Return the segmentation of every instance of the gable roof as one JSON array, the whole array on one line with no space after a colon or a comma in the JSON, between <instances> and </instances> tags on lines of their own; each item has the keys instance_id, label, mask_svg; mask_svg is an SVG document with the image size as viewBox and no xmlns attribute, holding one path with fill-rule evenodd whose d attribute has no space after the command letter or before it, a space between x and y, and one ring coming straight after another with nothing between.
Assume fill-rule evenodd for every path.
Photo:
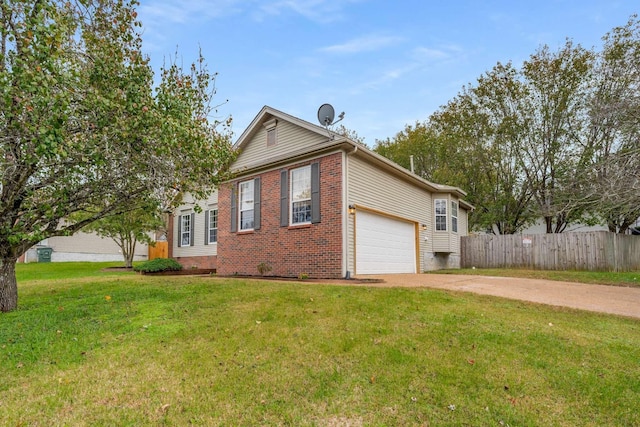
<instances>
[{"instance_id":1,"label":"gable roof","mask_svg":"<svg viewBox=\"0 0 640 427\"><path fill-rule=\"evenodd\" d=\"M325 128L288 114L268 106L264 106L234 144L234 149L241 150L251 141L257 132L261 130L264 123L273 119L283 120L324 137L323 142L301 148L299 151L291 152L281 158L269 159L268 163L257 164L244 170L243 173L286 162L301 157L332 150L341 149L352 155L356 155L372 163L388 172L427 190L434 193L448 193L453 194L460 198L459 203L467 209L473 209L473 206L463 200L467 193L457 187L433 183L421 177L359 143Z\"/></svg>"},{"instance_id":2,"label":"gable roof","mask_svg":"<svg viewBox=\"0 0 640 427\"><path fill-rule=\"evenodd\" d=\"M339 135L329 131L328 133L327 129L283 112L268 106L264 106L240 136L234 145L234 149L242 149L261 128L262 124L274 118L281 119L308 130L328 138L334 138L339 136Z\"/></svg>"}]
</instances>

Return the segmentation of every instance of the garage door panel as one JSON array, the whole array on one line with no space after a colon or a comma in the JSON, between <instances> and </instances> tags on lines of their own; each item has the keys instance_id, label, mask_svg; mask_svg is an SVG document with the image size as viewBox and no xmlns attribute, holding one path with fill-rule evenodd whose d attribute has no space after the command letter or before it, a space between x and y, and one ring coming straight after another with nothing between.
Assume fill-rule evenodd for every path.
<instances>
[{"instance_id":1,"label":"garage door panel","mask_svg":"<svg viewBox=\"0 0 640 427\"><path fill-rule=\"evenodd\" d=\"M356 222L356 274L412 273L416 273L415 259L415 227L413 223L398 220L375 214L360 211L357 215Z\"/></svg>"}]
</instances>

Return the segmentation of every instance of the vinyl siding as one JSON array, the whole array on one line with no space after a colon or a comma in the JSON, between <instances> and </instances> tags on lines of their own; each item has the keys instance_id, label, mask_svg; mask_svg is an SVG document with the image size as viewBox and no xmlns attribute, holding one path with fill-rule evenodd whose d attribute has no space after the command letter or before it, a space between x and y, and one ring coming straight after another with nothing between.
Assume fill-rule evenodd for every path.
<instances>
[{"instance_id":1,"label":"vinyl siding","mask_svg":"<svg viewBox=\"0 0 640 427\"><path fill-rule=\"evenodd\" d=\"M51 237L46 240L46 245L52 248L54 252L63 253L109 254L116 254L121 255L121 251L118 245L110 238L103 238L94 233L89 233L79 232L71 236L61 236ZM137 243L134 255L139 256L146 256L148 249L146 244Z\"/></svg>"},{"instance_id":2,"label":"vinyl siding","mask_svg":"<svg viewBox=\"0 0 640 427\"><path fill-rule=\"evenodd\" d=\"M435 199L443 199L447 201L447 231L439 231L433 230L433 252L441 252L445 253L458 252L459 248L459 233L453 233L451 229L451 201L457 201L457 199L452 197L448 194L437 194L433 196L435 205ZM459 216L458 228L459 232L461 225ZM460 217L460 207L458 207L458 214ZM435 212L433 221L435 221ZM458 250L455 250L457 246Z\"/></svg>"},{"instance_id":3,"label":"vinyl siding","mask_svg":"<svg viewBox=\"0 0 640 427\"><path fill-rule=\"evenodd\" d=\"M459 235L460 237L469 235L468 234L468 210L459 206Z\"/></svg>"},{"instance_id":4,"label":"vinyl siding","mask_svg":"<svg viewBox=\"0 0 640 427\"><path fill-rule=\"evenodd\" d=\"M431 193L379 169L355 156L348 156L347 163L347 205L354 205L401 218L417 223L419 231L418 245L420 254L425 251L432 252L431 245L431 239L425 241L425 237L430 237L433 223L432 215L433 205ZM353 273L355 266L354 254L355 252L354 235L357 210L355 215L349 215L347 230L347 269ZM421 231L420 224L427 224L427 231Z\"/></svg>"},{"instance_id":5,"label":"vinyl siding","mask_svg":"<svg viewBox=\"0 0 640 427\"><path fill-rule=\"evenodd\" d=\"M174 211L173 232L173 236L177 236L173 240L173 257L209 256L217 255L217 244L204 245L205 229L205 212L209 210L213 207L217 208L218 200L218 192L216 191L203 201L199 201L198 204L202 210L200 213L195 213L193 229L194 235L194 246L188 246L178 247L179 236L178 231L179 218L181 215L194 212L194 203L193 199L189 194L184 197L185 202Z\"/></svg>"},{"instance_id":6,"label":"vinyl siding","mask_svg":"<svg viewBox=\"0 0 640 427\"><path fill-rule=\"evenodd\" d=\"M276 129L276 144L267 148L267 131L262 125L251 140L244 143L244 150L241 151L233 165L233 170L240 170L268 163L274 158L278 158L307 147L327 141L329 138L299 127L283 120L279 120Z\"/></svg>"}]
</instances>

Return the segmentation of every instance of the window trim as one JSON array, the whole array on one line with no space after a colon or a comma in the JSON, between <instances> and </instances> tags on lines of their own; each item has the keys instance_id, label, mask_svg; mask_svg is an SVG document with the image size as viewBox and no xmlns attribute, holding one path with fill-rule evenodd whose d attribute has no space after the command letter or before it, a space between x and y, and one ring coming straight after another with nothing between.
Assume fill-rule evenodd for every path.
<instances>
[{"instance_id":1,"label":"window trim","mask_svg":"<svg viewBox=\"0 0 640 427\"><path fill-rule=\"evenodd\" d=\"M194 246L194 218L195 214L192 212L187 212L179 214L178 229L178 238L177 242L179 247L185 247ZM188 244L185 244L184 239L187 232L189 237ZM185 231L185 225L188 225L188 231ZM186 220L188 220L188 224L186 224Z\"/></svg>"},{"instance_id":2,"label":"window trim","mask_svg":"<svg viewBox=\"0 0 640 427\"><path fill-rule=\"evenodd\" d=\"M231 232L234 233L239 232L256 231L261 228L261 178L259 176L249 180L234 183L231 187ZM240 205L240 190L242 185L249 182L253 182L253 228L249 229L241 229L239 224L241 216Z\"/></svg>"},{"instance_id":3,"label":"window trim","mask_svg":"<svg viewBox=\"0 0 640 427\"><path fill-rule=\"evenodd\" d=\"M434 199L434 230L440 232L444 232L448 231L447 226L448 221L447 218L447 199ZM438 207L439 203L444 209L444 213L438 213ZM444 221L438 222L439 217L444 219ZM438 227L444 224L444 230Z\"/></svg>"},{"instance_id":4,"label":"window trim","mask_svg":"<svg viewBox=\"0 0 640 427\"><path fill-rule=\"evenodd\" d=\"M311 219L310 224L317 224L321 222L321 203L320 162L313 162L309 165L311 168ZM280 172L280 227L290 227L290 187L289 180L290 176L289 169L282 169Z\"/></svg>"},{"instance_id":5,"label":"window trim","mask_svg":"<svg viewBox=\"0 0 640 427\"><path fill-rule=\"evenodd\" d=\"M255 179L250 179L252 180L243 181L238 184L238 231L242 232L249 231L253 231L255 228ZM244 195L250 195L251 209L243 209L243 189L243 185L250 185L250 191L245 191ZM251 227L244 228L244 225L242 219L242 213L251 211L253 215L252 223L253 222ZM247 200L246 203L250 203Z\"/></svg>"},{"instance_id":6,"label":"window trim","mask_svg":"<svg viewBox=\"0 0 640 427\"><path fill-rule=\"evenodd\" d=\"M290 170L289 173L289 201L288 205L289 215L289 226L297 226L311 224L312 222L312 193L312 178L311 165L306 165ZM293 176L295 172L299 172L303 170L308 170L308 197L303 199L294 200L293 187L294 181ZM302 202L308 202L309 206L309 220L297 222L294 222L294 203L300 203Z\"/></svg>"},{"instance_id":7,"label":"window trim","mask_svg":"<svg viewBox=\"0 0 640 427\"><path fill-rule=\"evenodd\" d=\"M219 227L218 218L218 207L213 207L205 212L205 234L204 241L205 245L217 244L218 240L218 231ZM211 231L215 229L215 240L211 241ZM215 218L215 221L212 221L212 214ZM211 226L215 224L215 227Z\"/></svg>"}]
</instances>

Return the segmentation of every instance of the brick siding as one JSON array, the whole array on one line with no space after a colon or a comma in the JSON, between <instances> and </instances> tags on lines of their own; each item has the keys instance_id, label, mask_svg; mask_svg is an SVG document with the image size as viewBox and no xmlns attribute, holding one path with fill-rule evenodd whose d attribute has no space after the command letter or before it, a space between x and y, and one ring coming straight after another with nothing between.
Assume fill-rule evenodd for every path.
<instances>
[{"instance_id":1,"label":"brick siding","mask_svg":"<svg viewBox=\"0 0 640 427\"><path fill-rule=\"evenodd\" d=\"M193 269L210 269L217 270L217 256L191 256L189 257L176 257L175 259L182 265L184 270Z\"/></svg>"},{"instance_id":2,"label":"brick siding","mask_svg":"<svg viewBox=\"0 0 640 427\"><path fill-rule=\"evenodd\" d=\"M257 265L264 263L272 268L266 275L285 277L297 277L304 274L311 278L339 278L342 274L342 153L335 153L316 160L289 165L286 169L290 170L316 162L320 163L320 206L321 221L315 224L287 227L280 227L280 169L253 176L247 176L219 188L219 231L217 269L218 275L260 275ZM261 178L261 226L259 230L247 232L231 232L231 184L252 179L258 176Z\"/></svg>"}]
</instances>

